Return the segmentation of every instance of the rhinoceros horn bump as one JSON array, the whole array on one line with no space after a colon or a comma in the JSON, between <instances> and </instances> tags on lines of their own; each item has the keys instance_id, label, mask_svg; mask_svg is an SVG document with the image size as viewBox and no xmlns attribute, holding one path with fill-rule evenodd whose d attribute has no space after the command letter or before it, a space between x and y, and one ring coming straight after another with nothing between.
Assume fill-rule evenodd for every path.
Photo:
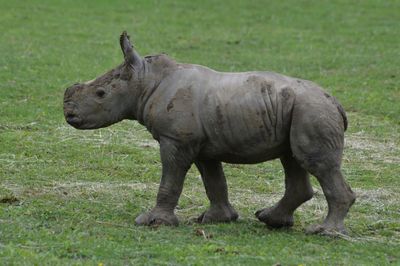
<instances>
[{"instance_id":1,"label":"rhinoceros horn bump","mask_svg":"<svg viewBox=\"0 0 400 266\"><path fill-rule=\"evenodd\" d=\"M135 51L131 43L130 44L129 36L126 31L123 31L121 35L120 36L120 43L121 49L124 55L125 61L134 68L136 67L134 66L140 65L140 58L139 54Z\"/></svg>"}]
</instances>

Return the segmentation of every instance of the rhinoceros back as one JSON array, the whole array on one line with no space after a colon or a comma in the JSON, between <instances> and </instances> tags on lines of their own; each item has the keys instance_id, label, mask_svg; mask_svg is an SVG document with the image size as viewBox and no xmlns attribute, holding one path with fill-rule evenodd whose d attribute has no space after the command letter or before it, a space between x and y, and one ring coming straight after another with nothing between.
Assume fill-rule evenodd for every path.
<instances>
[{"instance_id":1,"label":"rhinoceros back","mask_svg":"<svg viewBox=\"0 0 400 266\"><path fill-rule=\"evenodd\" d=\"M203 151L209 156L215 153L215 157L230 162L247 160L252 163L277 157L281 154L283 150L288 148L288 138L290 129L291 117L295 95L290 82L286 77L277 74L266 72L249 72L245 73L230 73L222 74L215 80L209 81L204 95L201 113L201 119L207 140Z\"/></svg>"}]
</instances>

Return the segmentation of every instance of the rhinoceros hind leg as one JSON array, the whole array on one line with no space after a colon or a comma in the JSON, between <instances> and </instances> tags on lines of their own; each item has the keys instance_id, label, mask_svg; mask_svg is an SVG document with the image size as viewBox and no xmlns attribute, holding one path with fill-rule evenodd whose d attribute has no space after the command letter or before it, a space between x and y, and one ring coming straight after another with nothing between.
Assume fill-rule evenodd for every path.
<instances>
[{"instance_id":1,"label":"rhinoceros hind leg","mask_svg":"<svg viewBox=\"0 0 400 266\"><path fill-rule=\"evenodd\" d=\"M221 162L217 161L210 160L208 161L200 161L194 162L199 170L205 187L206 193L210 201L210 208L199 216L197 220L200 223L208 223L229 222L237 220L238 215L234 208L230 205L228 198L228 193L226 181L223 170Z\"/></svg>"},{"instance_id":2,"label":"rhinoceros hind leg","mask_svg":"<svg viewBox=\"0 0 400 266\"><path fill-rule=\"evenodd\" d=\"M340 170L341 169L334 169L318 175L316 176L323 190L328 203L328 214L323 223L311 226L306 229L306 232L310 234L319 234L333 236L343 234L347 234L344 224L344 219L355 200L355 195L349 186L345 181Z\"/></svg>"},{"instance_id":3,"label":"rhinoceros hind leg","mask_svg":"<svg viewBox=\"0 0 400 266\"><path fill-rule=\"evenodd\" d=\"M331 107L327 105L320 109L314 110L308 106L304 105L298 105L299 109L294 111L290 140L292 151L296 159L304 169L316 177L321 186L328 204L328 214L322 224L313 226L306 231L309 233L315 233L329 235L337 233L341 234L346 232L344 225L344 219L355 200L355 195L344 179L341 170L341 164L344 142L344 132L343 123L339 113L337 113L336 106ZM320 107L315 104L314 108Z\"/></svg>"},{"instance_id":4,"label":"rhinoceros hind leg","mask_svg":"<svg viewBox=\"0 0 400 266\"><path fill-rule=\"evenodd\" d=\"M313 190L309 180L308 172L302 168L292 156L291 154L281 157L281 162L284 168L285 174L285 193L282 199L275 205L273 207L262 209L256 212L256 217L261 221L274 228L289 227L293 226L293 213L301 204L312 198L313 194Z\"/></svg>"},{"instance_id":5,"label":"rhinoceros hind leg","mask_svg":"<svg viewBox=\"0 0 400 266\"><path fill-rule=\"evenodd\" d=\"M237 213L233 207L229 205L221 206L217 206L213 205L215 206L211 206L208 210L204 212L197 218L197 222L202 223L224 223L236 221L238 217Z\"/></svg>"},{"instance_id":6,"label":"rhinoceros hind leg","mask_svg":"<svg viewBox=\"0 0 400 266\"><path fill-rule=\"evenodd\" d=\"M154 209L146 213L144 213L138 216L135 220L135 224L138 225L145 225L149 226L158 225L163 225L178 226L179 222L179 221L175 214L171 212L168 212L154 208Z\"/></svg>"}]
</instances>

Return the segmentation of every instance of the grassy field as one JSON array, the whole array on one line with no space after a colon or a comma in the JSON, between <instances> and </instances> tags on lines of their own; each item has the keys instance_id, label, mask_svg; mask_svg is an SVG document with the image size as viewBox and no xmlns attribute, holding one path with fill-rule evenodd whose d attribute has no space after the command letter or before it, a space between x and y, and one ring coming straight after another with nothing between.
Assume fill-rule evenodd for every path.
<instances>
[{"instance_id":1,"label":"grassy field","mask_svg":"<svg viewBox=\"0 0 400 266\"><path fill-rule=\"evenodd\" d=\"M24 264L145 265L327 265L400 265L400 64L400 1L294 1L166 1L0 1L0 265ZM269 230L254 217L254 211L278 201L284 190L282 169L278 161L254 165L225 165L232 202L240 214L239 222L219 225L200 225L189 222L207 208L208 204L197 169L191 168L177 211L181 227L142 228L134 226L134 217L154 205L159 180L160 166L157 144L139 123L128 121L97 131L77 131L65 123L62 112L63 89L76 82L92 79L123 61L117 39L124 28L129 31L141 55L165 52L179 61L206 65L222 71L268 70L312 80L326 88L342 102L349 116L344 163L346 178L359 196L346 221L350 236L335 239L304 234L305 227L324 218L327 208L321 189L313 179L316 196L297 211L295 224L292 230Z\"/></svg>"}]
</instances>

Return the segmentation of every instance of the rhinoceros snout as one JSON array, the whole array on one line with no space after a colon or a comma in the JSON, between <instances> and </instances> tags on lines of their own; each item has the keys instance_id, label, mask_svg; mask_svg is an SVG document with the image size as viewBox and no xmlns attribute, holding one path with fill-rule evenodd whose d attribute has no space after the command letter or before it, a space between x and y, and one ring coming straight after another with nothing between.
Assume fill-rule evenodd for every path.
<instances>
[{"instance_id":1,"label":"rhinoceros snout","mask_svg":"<svg viewBox=\"0 0 400 266\"><path fill-rule=\"evenodd\" d=\"M67 123L76 128L78 128L82 123L82 119L80 118L75 114L71 112L67 112L65 115L65 120L66 118Z\"/></svg>"}]
</instances>

